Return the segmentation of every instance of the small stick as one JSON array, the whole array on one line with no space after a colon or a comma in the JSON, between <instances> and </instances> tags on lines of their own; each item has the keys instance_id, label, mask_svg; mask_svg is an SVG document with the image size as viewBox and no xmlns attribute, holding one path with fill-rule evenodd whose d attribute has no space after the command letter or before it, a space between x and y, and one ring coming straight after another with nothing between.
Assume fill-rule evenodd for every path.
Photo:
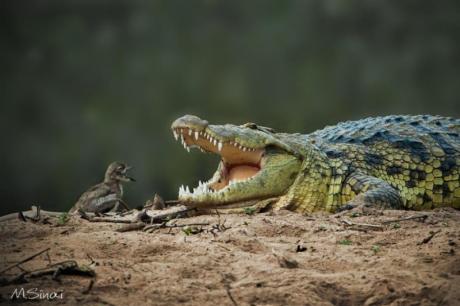
<instances>
[{"instance_id":1,"label":"small stick","mask_svg":"<svg viewBox=\"0 0 460 306\"><path fill-rule=\"evenodd\" d=\"M387 220L380 223L385 224L389 224L391 223L405 221L417 219L423 219L423 220L427 218L429 216L427 215L418 215L416 216L411 216L397 219Z\"/></svg>"},{"instance_id":2,"label":"small stick","mask_svg":"<svg viewBox=\"0 0 460 306\"><path fill-rule=\"evenodd\" d=\"M23 221L27 218L32 219L37 216L37 210L34 205L31 210L23 211L18 212L20 213L11 213L6 215L0 216L0 222L16 219L18 218ZM52 217L59 217L63 212L46 211L40 209L40 215Z\"/></svg>"},{"instance_id":3,"label":"small stick","mask_svg":"<svg viewBox=\"0 0 460 306\"><path fill-rule=\"evenodd\" d=\"M17 263L11 265L4 269L0 271L0 274L2 274L7 271L15 267L33 259L41 254L50 250L49 246L48 248L45 249L37 253L22 260Z\"/></svg>"},{"instance_id":4,"label":"small stick","mask_svg":"<svg viewBox=\"0 0 460 306\"><path fill-rule=\"evenodd\" d=\"M91 279L86 289L81 292L84 294L88 294L91 290L94 284L94 279Z\"/></svg>"},{"instance_id":5,"label":"small stick","mask_svg":"<svg viewBox=\"0 0 460 306\"><path fill-rule=\"evenodd\" d=\"M78 210L79 215L80 213L81 218L86 220L90 222L100 222L119 223L133 223L133 220L129 219L125 219L109 217L94 217L90 216L83 211L82 210Z\"/></svg>"},{"instance_id":6,"label":"small stick","mask_svg":"<svg viewBox=\"0 0 460 306\"><path fill-rule=\"evenodd\" d=\"M234 299L230 291L230 289L227 285L226 288L226 292L228 296L232 302L234 306L238 306L238 305Z\"/></svg>"},{"instance_id":7,"label":"small stick","mask_svg":"<svg viewBox=\"0 0 460 306\"><path fill-rule=\"evenodd\" d=\"M433 237L437 234L441 232L441 230L436 231L432 232L429 236L425 238L420 242L419 241L418 245L425 244L432 240Z\"/></svg>"},{"instance_id":8,"label":"small stick","mask_svg":"<svg viewBox=\"0 0 460 306\"><path fill-rule=\"evenodd\" d=\"M208 223L197 223L179 224L169 224L163 223L161 224L156 224L148 225L143 228L143 231L152 231L161 228L176 228L190 226L205 226L210 224Z\"/></svg>"},{"instance_id":9,"label":"small stick","mask_svg":"<svg viewBox=\"0 0 460 306\"><path fill-rule=\"evenodd\" d=\"M223 273L221 273L222 281L224 285L225 290L226 290L227 295L233 304L234 306L238 306L238 304L237 303L232 295L230 290L231 288L229 281L225 276Z\"/></svg>"},{"instance_id":10,"label":"small stick","mask_svg":"<svg viewBox=\"0 0 460 306\"><path fill-rule=\"evenodd\" d=\"M362 223L355 223L348 220L342 220L342 224L343 223L348 226L352 226L365 227L370 229L379 230L383 230L383 226L382 225L378 225Z\"/></svg>"},{"instance_id":11,"label":"small stick","mask_svg":"<svg viewBox=\"0 0 460 306\"><path fill-rule=\"evenodd\" d=\"M180 224L165 224L164 227L169 228L181 227L192 226L206 226L210 224L206 222L202 222L204 223L196 223Z\"/></svg>"},{"instance_id":12,"label":"small stick","mask_svg":"<svg viewBox=\"0 0 460 306\"><path fill-rule=\"evenodd\" d=\"M191 208L184 206L177 206L175 207L169 208L157 213L153 213L149 210L145 210L140 213L138 217L141 221L146 222L150 222L150 224L157 223L162 223L165 219L169 219L176 218L178 215L193 211L195 210L195 208Z\"/></svg>"},{"instance_id":13,"label":"small stick","mask_svg":"<svg viewBox=\"0 0 460 306\"><path fill-rule=\"evenodd\" d=\"M117 229L115 230L118 232L123 232L134 231L142 229L147 226L146 225L146 224L142 222L138 222L134 223L128 224Z\"/></svg>"},{"instance_id":14,"label":"small stick","mask_svg":"<svg viewBox=\"0 0 460 306\"><path fill-rule=\"evenodd\" d=\"M32 206L32 211L35 207L36 212L36 216L32 219L34 219L34 221L36 221L40 220L41 216L41 207L39 206Z\"/></svg>"},{"instance_id":15,"label":"small stick","mask_svg":"<svg viewBox=\"0 0 460 306\"><path fill-rule=\"evenodd\" d=\"M146 225L143 229L143 231L151 233L149 232L151 232L162 227L164 227L164 223L160 224L154 224Z\"/></svg>"},{"instance_id":16,"label":"small stick","mask_svg":"<svg viewBox=\"0 0 460 306\"><path fill-rule=\"evenodd\" d=\"M39 277L45 275L53 275L53 280L56 280L61 274L72 275L76 275L89 276L91 277L96 276L94 270L85 267L83 268L79 266L75 260L68 260L56 263L49 267L32 271L23 276L28 277Z\"/></svg>"},{"instance_id":17,"label":"small stick","mask_svg":"<svg viewBox=\"0 0 460 306\"><path fill-rule=\"evenodd\" d=\"M229 252L230 252L232 251L228 248L220 244L217 244L217 246L222 248Z\"/></svg>"},{"instance_id":18,"label":"small stick","mask_svg":"<svg viewBox=\"0 0 460 306\"><path fill-rule=\"evenodd\" d=\"M48 266L50 266L52 263L50 256L49 257L49 253L48 250L45 254L48 262Z\"/></svg>"},{"instance_id":19,"label":"small stick","mask_svg":"<svg viewBox=\"0 0 460 306\"><path fill-rule=\"evenodd\" d=\"M134 214L137 210L134 210L132 209L128 211L121 212L117 215L121 216L125 216L130 214Z\"/></svg>"},{"instance_id":20,"label":"small stick","mask_svg":"<svg viewBox=\"0 0 460 306\"><path fill-rule=\"evenodd\" d=\"M86 253L86 255L90 261L90 265L94 264L95 263L96 263L94 259L92 258L90 254Z\"/></svg>"},{"instance_id":21,"label":"small stick","mask_svg":"<svg viewBox=\"0 0 460 306\"><path fill-rule=\"evenodd\" d=\"M134 222L132 220L124 219L111 218L99 217L92 217L92 218L85 219L90 222L100 222L115 223L119 223L130 224Z\"/></svg>"},{"instance_id":22,"label":"small stick","mask_svg":"<svg viewBox=\"0 0 460 306\"><path fill-rule=\"evenodd\" d=\"M27 220L22 212L19 212L17 216L20 221L27 222ZM7 221L10 216L14 217L13 215L15 214L10 214L5 216L0 217L1 222L2 221Z\"/></svg>"}]
</instances>

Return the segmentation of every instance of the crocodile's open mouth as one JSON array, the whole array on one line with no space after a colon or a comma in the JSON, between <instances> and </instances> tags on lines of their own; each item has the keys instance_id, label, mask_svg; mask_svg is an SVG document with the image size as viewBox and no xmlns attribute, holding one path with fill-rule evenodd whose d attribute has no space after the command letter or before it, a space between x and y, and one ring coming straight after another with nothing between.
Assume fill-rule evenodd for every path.
<instances>
[{"instance_id":1,"label":"crocodile's open mouth","mask_svg":"<svg viewBox=\"0 0 460 306\"><path fill-rule=\"evenodd\" d=\"M210 152L215 153L221 156L221 161L216 175L210 180L204 183L200 181L197 187L192 190L187 186L182 186L179 190L179 198L186 199L193 199L193 197L208 193L224 192L224 189L236 184L246 182L256 176L261 170L263 166L263 158L265 149L247 147L235 141L224 141L204 131L197 131L190 128L176 128L172 130L177 141L180 140L185 149L190 152L190 148L197 148L204 152Z\"/></svg>"},{"instance_id":2,"label":"crocodile's open mouth","mask_svg":"<svg viewBox=\"0 0 460 306\"><path fill-rule=\"evenodd\" d=\"M212 207L229 208L246 206L253 202L282 195L293 183L300 168L301 160L291 152L291 148L281 141L267 128L259 127L254 124L247 124L239 126L229 124L225 125L210 125L207 121L191 115L186 115L175 120L171 127L176 140L180 140L187 151L191 148L197 148L205 152L210 152L220 155L221 160L217 169L212 178L205 182L199 182L195 188L180 186L179 191L179 200L186 205L196 207Z\"/></svg>"}]
</instances>

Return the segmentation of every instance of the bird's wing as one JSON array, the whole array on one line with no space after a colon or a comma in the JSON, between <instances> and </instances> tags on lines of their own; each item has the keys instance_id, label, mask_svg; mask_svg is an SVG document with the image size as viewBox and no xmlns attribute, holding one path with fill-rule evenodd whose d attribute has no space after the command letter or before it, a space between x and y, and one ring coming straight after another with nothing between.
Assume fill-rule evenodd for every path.
<instances>
[{"instance_id":1,"label":"bird's wing","mask_svg":"<svg viewBox=\"0 0 460 306\"><path fill-rule=\"evenodd\" d=\"M110 186L104 183L100 183L90 188L85 192L81 195L79 199L70 212L73 212L81 208L85 211L97 211L100 206L109 202L115 201L118 197L116 193L110 188Z\"/></svg>"}]
</instances>

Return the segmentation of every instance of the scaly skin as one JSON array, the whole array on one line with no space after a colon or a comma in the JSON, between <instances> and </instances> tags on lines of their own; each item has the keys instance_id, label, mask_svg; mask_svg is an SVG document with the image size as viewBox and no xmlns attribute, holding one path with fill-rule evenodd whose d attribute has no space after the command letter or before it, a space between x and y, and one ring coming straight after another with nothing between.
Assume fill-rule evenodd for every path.
<instances>
[{"instance_id":1,"label":"scaly skin","mask_svg":"<svg viewBox=\"0 0 460 306\"><path fill-rule=\"evenodd\" d=\"M176 138L182 138L185 147L198 147L204 151L220 154L223 158L218 169L210 181L201 185L194 194L181 190L178 198L187 205L195 207L218 208L243 207L260 203L276 209L284 208L305 213L320 211L334 212L346 204L352 205L361 204L421 210L444 206L460 208L460 120L428 115L379 117L341 123L307 135L276 133L271 129L250 123L241 126L229 125L211 125L196 116L187 115L176 120L172 125ZM239 181L229 185L228 180Z\"/></svg>"}]
</instances>

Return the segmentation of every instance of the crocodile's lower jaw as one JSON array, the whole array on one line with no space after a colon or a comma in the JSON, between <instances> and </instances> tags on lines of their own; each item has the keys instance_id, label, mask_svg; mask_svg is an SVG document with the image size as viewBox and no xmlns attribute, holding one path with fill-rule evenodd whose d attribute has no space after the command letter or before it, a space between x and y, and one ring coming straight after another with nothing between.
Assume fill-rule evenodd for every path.
<instances>
[{"instance_id":1,"label":"crocodile's lower jaw","mask_svg":"<svg viewBox=\"0 0 460 306\"><path fill-rule=\"evenodd\" d=\"M245 179L236 181L235 179L231 181L223 187L219 189L213 189L211 186L218 184L218 182L214 182L212 179L204 183L200 181L196 187L191 189L187 186L181 186L179 189L179 199L183 202L192 204L201 202L203 203L207 201L217 203L222 202L226 202L226 194L233 188L237 189L244 184L248 184L252 178L252 177Z\"/></svg>"}]
</instances>

